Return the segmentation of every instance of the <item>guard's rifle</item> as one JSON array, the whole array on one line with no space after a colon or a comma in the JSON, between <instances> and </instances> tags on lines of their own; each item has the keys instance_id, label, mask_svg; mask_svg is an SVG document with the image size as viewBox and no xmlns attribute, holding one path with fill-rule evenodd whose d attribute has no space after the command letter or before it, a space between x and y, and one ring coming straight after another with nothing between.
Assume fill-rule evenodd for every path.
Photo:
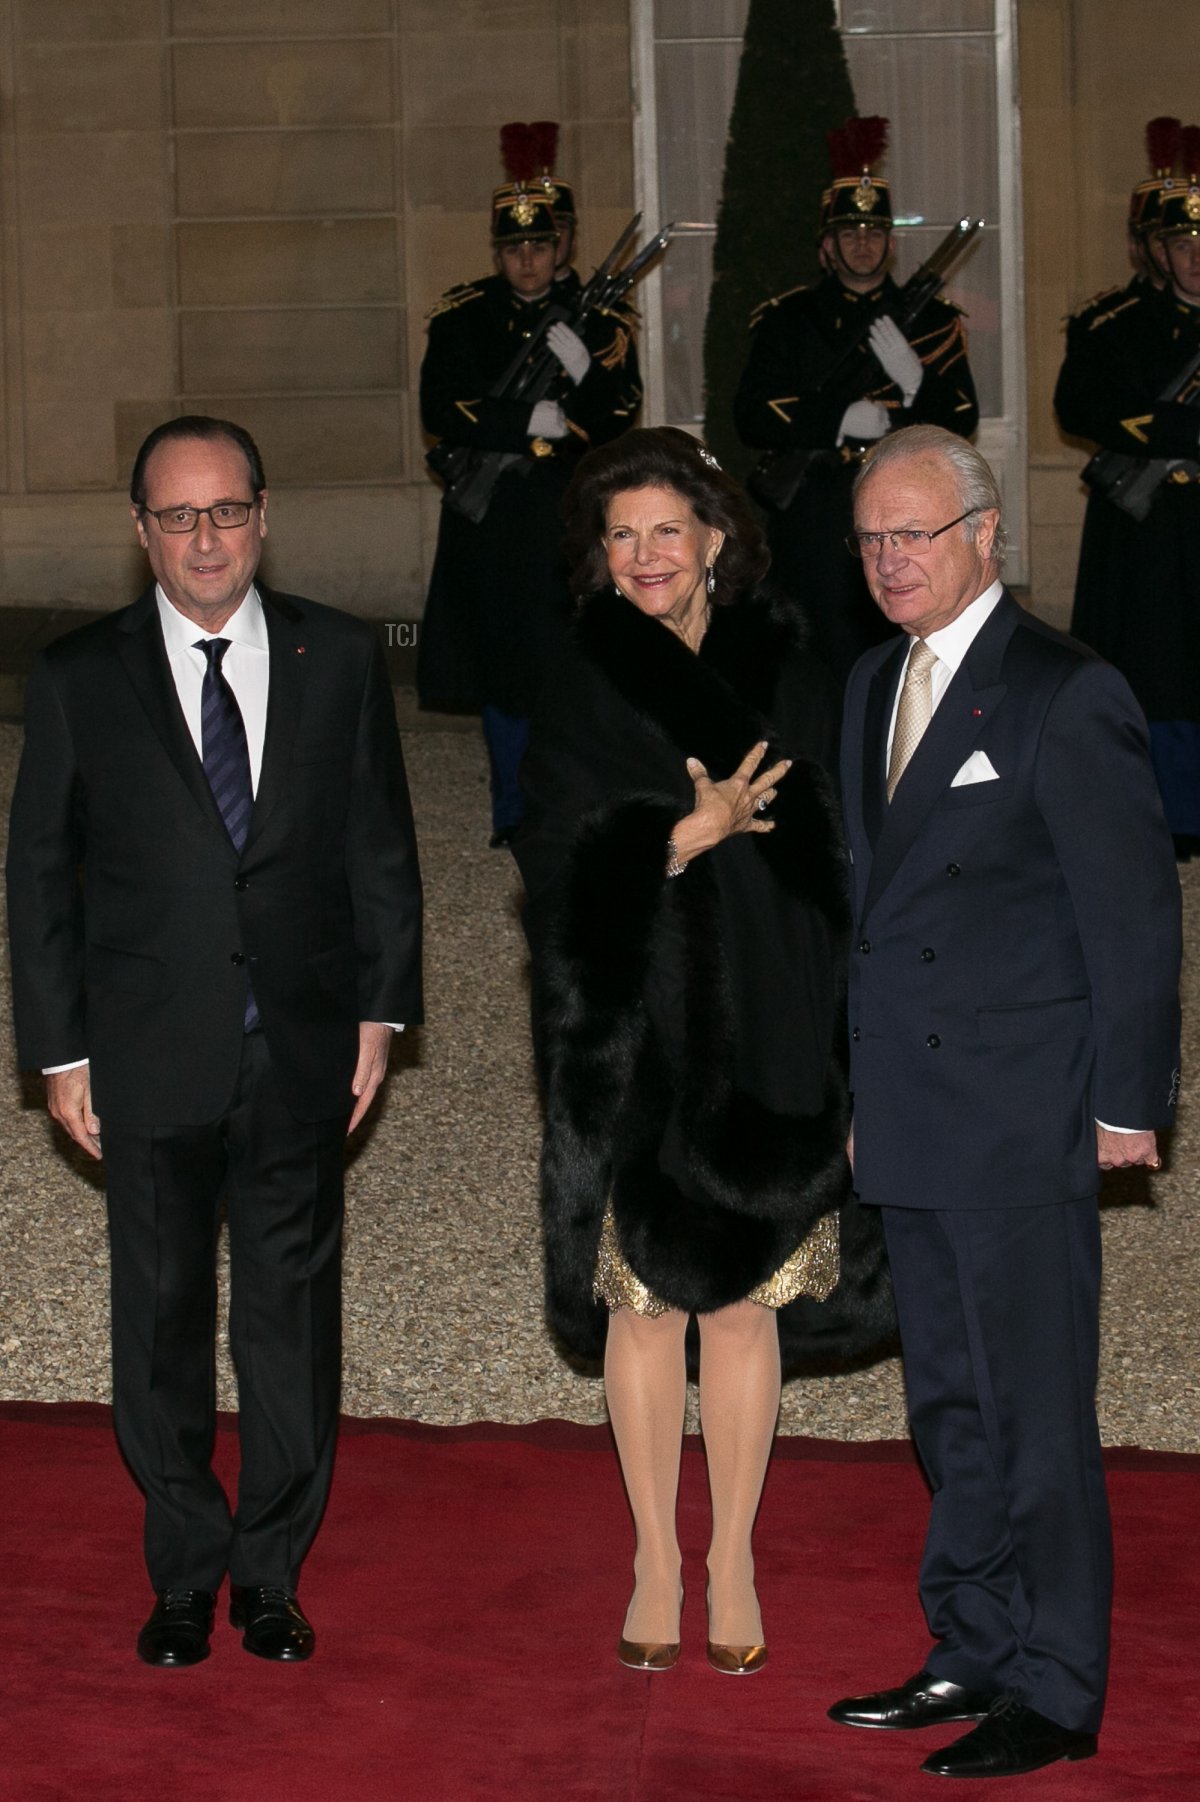
<instances>
[{"instance_id":1,"label":"guard's rifle","mask_svg":"<svg viewBox=\"0 0 1200 1802\"><path fill-rule=\"evenodd\" d=\"M1184 459L1139 458L1120 451L1101 449L1094 454L1082 471L1082 479L1094 490L1140 522L1147 518L1159 487L1178 470L1189 480L1200 478L1200 462ZM1200 355L1198 351L1166 385L1157 398L1158 403L1176 402L1194 410L1200 408Z\"/></svg>"},{"instance_id":2,"label":"guard's rifle","mask_svg":"<svg viewBox=\"0 0 1200 1802\"><path fill-rule=\"evenodd\" d=\"M961 218L903 285L888 311L904 334L943 287L949 271L983 227L984 219ZM749 493L765 507L781 511L787 508L800 490L814 462L828 454L825 450L771 450L762 455L747 481ZM865 318L815 389L821 395L840 395L847 406L864 395L886 375L869 347L868 336L876 314Z\"/></svg>"},{"instance_id":3,"label":"guard's rifle","mask_svg":"<svg viewBox=\"0 0 1200 1802\"><path fill-rule=\"evenodd\" d=\"M553 303L543 314L534 332L492 387L488 398L528 403L530 409L547 394L561 373L561 366L545 339L551 325L560 320L581 336L591 313L614 308L650 262L665 248L673 227L665 225L623 269L616 268L638 229L642 215L636 214L590 279L569 304ZM446 483L443 504L478 524L483 519L500 476L514 466L526 474L531 466L527 453L483 450L440 442L427 453L427 466Z\"/></svg>"}]
</instances>

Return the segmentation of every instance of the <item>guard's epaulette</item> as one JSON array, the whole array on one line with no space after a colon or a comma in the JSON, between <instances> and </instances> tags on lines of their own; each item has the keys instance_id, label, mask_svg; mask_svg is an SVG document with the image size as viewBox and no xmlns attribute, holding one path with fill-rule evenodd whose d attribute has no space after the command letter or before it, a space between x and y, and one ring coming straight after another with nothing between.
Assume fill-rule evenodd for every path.
<instances>
[{"instance_id":1,"label":"guard's epaulette","mask_svg":"<svg viewBox=\"0 0 1200 1802\"><path fill-rule=\"evenodd\" d=\"M636 327L640 323L641 314L627 297L623 297L611 306L601 306L596 309L597 316L614 318L620 325Z\"/></svg>"},{"instance_id":2,"label":"guard's epaulette","mask_svg":"<svg viewBox=\"0 0 1200 1802\"><path fill-rule=\"evenodd\" d=\"M427 315L427 319L433 319L460 306L468 301L482 297L483 290L474 282L468 281L456 285L444 293Z\"/></svg>"},{"instance_id":3,"label":"guard's epaulette","mask_svg":"<svg viewBox=\"0 0 1200 1802\"><path fill-rule=\"evenodd\" d=\"M802 283L792 288L766 300L758 305L752 312L749 319L749 328L753 329L767 310L776 306L793 295L805 291L810 284Z\"/></svg>"},{"instance_id":4,"label":"guard's epaulette","mask_svg":"<svg viewBox=\"0 0 1200 1802\"><path fill-rule=\"evenodd\" d=\"M1099 292L1082 303L1066 315L1067 319L1072 320L1079 319L1092 311L1100 308L1118 294L1123 293L1125 288L1121 285L1117 284Z\"/></svg>"},{"instance_id":5,"label":"guard's epaulette","mask_svg":"<svg viewBox=\"0 0 1200 1802\"><path fill-rule=\"evenodd\" d=\"M1130 307L1139 305L1144 295L1135 287L1126 284L1114 286L1095 295L1066 317L1065 324L1084 324L1088 331L1094 330L1124 312Z\"/></svg>"}]
</instances>

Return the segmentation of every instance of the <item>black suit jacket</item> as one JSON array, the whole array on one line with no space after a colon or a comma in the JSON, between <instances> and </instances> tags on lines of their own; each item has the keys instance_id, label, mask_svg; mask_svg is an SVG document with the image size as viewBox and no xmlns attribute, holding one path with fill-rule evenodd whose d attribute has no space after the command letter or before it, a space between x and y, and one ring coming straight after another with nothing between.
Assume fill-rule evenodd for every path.
<instances>
[{"instance_id":1,"label":"black suit jacket","mask_svg":"<svg viewBox=\"0 0 1200 1802\"><path fill-rule=\"evenodd\" d=\"M1131 1128L1159 1127L1170 1121L1178 1082L1180 887L1148 755L1145 722L1123 678L1082 646L1027 614L1006 593L985 623L945 693L889 807L885 792L885 746L907 638L878 647L858 661L848 685L843 743L843 784L854 893L849 1012L857 1190L866 1201L913 1207L1016 1206L1084 1198L1098 1188L1094 1120ZM955 775L976 750L989 758L996 778L953 787Z\"/></svg>"},{"instance_id":2,"label":"black suit jacket","mask_svg":"<svg viewBox=\"0 0 1200 1802\"><path fill-rule=\"evenodd\" d=\"M284 1100L300 1118L329 1118L349 1107L360 1020L419 1022L421 890L410 806L390 687L373 633L361 621L303 598L270 593L259 584L268 629L270 674L263 761L248 839L239 856L226 833L182 713L167 657L153 587L130 607L65 636L39 656L27 688L25 745L13 804L8 873L18 1055L23 1066L42 1067L90 1058L93 1104L99 1116L135 1124L196 1124L217 1118L232 1096L240 1059L246 979L250 976Z\"/></svg>"}]
</instances>

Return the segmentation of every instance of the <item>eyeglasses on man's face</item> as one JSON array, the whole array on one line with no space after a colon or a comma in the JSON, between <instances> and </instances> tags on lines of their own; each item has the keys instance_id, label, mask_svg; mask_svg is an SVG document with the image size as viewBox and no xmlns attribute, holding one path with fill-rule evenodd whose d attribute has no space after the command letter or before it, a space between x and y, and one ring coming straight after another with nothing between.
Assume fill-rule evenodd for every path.
<instances>
[{"instance_id":1,"label":"eyeglasses on man's face","mask_svg":"<svg viewBox=\"0 0 1200 1802\"><path fill-rule=\"evenodd\" d=\"M195 530L202 516L207 515L218 530L236 529L246 525L257 503L253 501L224 501L208 507L181 506L169 509L155 510L143 507L141 513L154 519L165 534L188 534Z\"/></svg>"},{"instance_id":2,"label":"eyeglasses on man's face","mask_svg":"<svg viewBox=\"0 0 1200 1802\"><path fill-rule=\"evenodd\" d=\"M853 532L844 540L852 555L864 559L873 559L881 553L886 542L894 552L917 557L925 554L935 539L981 510L976 506L936 530L912 529L901 529L885 532Z\"/></svg>"}]
</instances>

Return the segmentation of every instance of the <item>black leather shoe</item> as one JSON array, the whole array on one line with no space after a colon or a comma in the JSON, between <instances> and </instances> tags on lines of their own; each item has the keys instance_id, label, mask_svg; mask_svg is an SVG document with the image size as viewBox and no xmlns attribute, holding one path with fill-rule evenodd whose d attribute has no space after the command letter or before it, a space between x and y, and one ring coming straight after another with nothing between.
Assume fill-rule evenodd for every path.
<instances>
[{"instance_id":1,"label":"black leather shoe","mask_svg":"<svg viewBox=\"0 0 1200 1802\"><path fill-rule=\"evenodd\" d=\"M979 1724L961 1739L929 1755L920 1768L927 1773L951 1777L972 1778L1004 1777L1026 1773L1061 1760L1081 1760L1097 1753L1097 1735L1065 1729L1012 1696L1000 1697Z\"/></svg>"},{"instance_id":2,"label":"black leather shoe","mask_svg":"<svg viewBox=\"0 0 1200 1802\"><path fill-rule=\"evenodd\" d=\"M834 1704L828 1711L829 1718L841 1724L863 1728L908 1730L957 1721L978 1720L985 1716L996 1698L994 1693L968 1689L922 1671L899 1687L866 1695L846 1698Z\"/></svg>"},{"instance_id":3,"label":"black leather shoe","mask_svg":"<svg viewBox=\"0 0 1200 1802\"><path fill-rule=\"evenodd\" d=\"M505 849L511 847L517 836L518 827L514 825L496 829L491 835L488 842L491 849Z\"/></svg>"},{"instance_id":4,"label":"black leather shoe","mask_svg":"<svg viewBox=\"0 0 1200 1802\"><path fill-rule=\"evenodd\" d=\"M314 1630L304 1615L293 1592L277 1586L231 1586L230 1624L243 1631L243 1648L261 1658L289 1662L305 1660L312 1655L315 1645Z\"/></svg>"},{"instance_id":5,"label":"black leather shoe","mask_svg":"<svg viewBox=\"0 0 1200 1802\"><path fill-rule=\"evenodd\" d=\"M166 1589L156 1593L155 1606L138 1636L136 1649L138 1657L148 1664L165 1667L194 1665L208 1658L210 1650L209 1639L213 1624L216 1598L214 1592L186 1589Z\"/></svg>"}]
</instances>

